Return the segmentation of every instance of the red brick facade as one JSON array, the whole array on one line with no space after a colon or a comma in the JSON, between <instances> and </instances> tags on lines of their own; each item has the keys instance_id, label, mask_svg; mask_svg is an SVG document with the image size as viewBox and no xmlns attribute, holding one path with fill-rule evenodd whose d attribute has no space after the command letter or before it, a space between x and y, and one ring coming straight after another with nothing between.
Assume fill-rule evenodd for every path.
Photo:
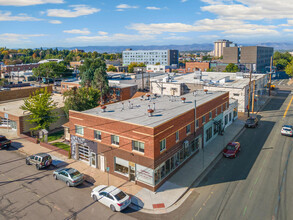
<instances>
[{"instance_id":1,"label":"red brick facade","mask_svg":"<svg viewBox=\"0 0 293 220\"><path fill-rule=\"evenodd\" d=\"M69 111L69 124L71 136L78 136L90 141L98 143L97 148L97 153L105 156L106 160L106 166L110 168L110 173L125 179L129 178L114 172L114 157L118 157L133 163L138 164L153 169L157 167L180 150L183 146L183 142L187 140L191 141L195 138L203 134L203 128L202 117L206 115L206 124L210 120L208 116L211 110L213 113L213 119L216 115L216 109L218 109L217 113L220 114L225 111L229 101L229 94L228 92L221 95L216 98L196 107L196 120L199 120L199 127L195 129L195 113L194 109L189 111L155 127L149 127L101 117L97 115L92 115L74 111ZM144 153L137 152L132 150L132 140L140 141L144 143ZM156 186L152 186L139 182L136 183L154 191L177 171L175 170L158 184ZM115 135L119 136L119 146L111 145L111 135ZM83 137L75 133L75 125L83 126L84 132ZM101 131L101 141L95 140L94 135L94 130ZM164 139L166 139L166 149L160 152L160 142ZM186 133L186 126L191 124L189 133ZM179 141L176 142L176 132L179 131ZM175 169L178 169L181 165Z\"/></svg>"},{"instance_id":2,"label":"red brick facade","mask_svg":"<svg viewBox=\"0 0 293 220\"><path fill-rule=\"evenodd\" d=\"M29 71L33 69L34 68L36 68L41 64L37 63L34 63L30 64L24 64L14 65L2 66L1 69L1 73L7 73L21 71Z\"/></svg>"},{"instance_id":3,"label":"red brick facade","mask_svg":"<svg viewBox=\"0 0 293 220\"><path fill-rule=\"evenodd\" d=\"M186 73L192 72L200 70L205 71L210 68L210 63L208 62L186 62L185 66L186 64L185 70L186 68Z\"/></svg>"}]
</instances>

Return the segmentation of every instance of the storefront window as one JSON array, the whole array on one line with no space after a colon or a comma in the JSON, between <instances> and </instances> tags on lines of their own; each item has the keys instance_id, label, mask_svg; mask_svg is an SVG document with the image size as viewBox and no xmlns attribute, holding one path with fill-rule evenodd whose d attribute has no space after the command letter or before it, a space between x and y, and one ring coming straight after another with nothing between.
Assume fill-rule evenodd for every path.
<instances>
[{"instance_id":1,"label":"storefront window","mask_svg":"<svg viewBox=\"0 0 293 220\"><path fill-rule=\"evenodd\" d=\"M161 173L160 171L161 175L161 179L163 179L165 177L166 173L166 166L167 165L163 164L160 169Z\"/></svg>"},{"instance_id":2,"label":"storefront window","mask_svg":"<svg viewBox=\"0 0 293 220\"><path fill-rule=\"evenodd\" d=\"M206 142L209 141L212 137L212 126L206 130Z\"/></svg>"},{"instance_id":3,"label":"storefront window","mask_svg":"<svg viewBox=\"0 0 293 220\"><path fill-rule=\"evenodd\" d=\"M184 145L184 159L188 157L189 157L190 153L189 142L185 142Z\"/></svg>"},{"instance_id":4,"label":"storefront window","mask_svg":"<svg viewBox=\"0 0 293 220\"><path fill-rule=\"evenodd\" d=\"M170 163L170 159L168 159L165 164L166 164L166 175L168 175L169 174L171 170Z\"/></svg>"},{"instance_id":5,"label":"storefront window","mask_svg":"<svg viewBox=\"0 0 293 220\"><path fill-rule=\"evenodd\" d=\"M174 155L175 163L175 167L177 167L180 163L180 153L178 152Z\"/></svg>"},{"instance_id":6,"label":"storefront window","mask_svg":"<svg viewBox=\"0 0 293 220\"><path fill-rule=\"evenodd\" d=\"M128 169L129 165L128 166L129 162L127 161L116 157L114 158L115 160L115 171L123 174L128 176L128 171L129 173Z\"/></svg>"},{"instance_id":7,"label":"storefront window","mask_svg":"<svg viewBox=\"0 0 293 220\"><path fill-rule=\"evenodd\" d=\"M231 122L232 118L232 113L229 113L229 122Z\"/></svg>"},{"instance_id":8,"label":"storefront window","mask_svg":"<svg viewBox=\"0 0 293 220\"><path fill-rule=\"evenodd\" d=\"M237 108L234 108L233 113L233 114L234 119L237 115Z\"/></svg>"},{"instance_id":9,"label":"storefront window","mask_svg":"<svg viewBox=\"0 0 293 220\"><path fill-rule=\"evenodd\" d=\"M181 164L183 162L184 158L184 148L180 150L180 154L179 163Z\"/></svg>"},{"instance_id":10,"label":"storefront window","mask_svg":"<svg viewBox=\"0 0 293 220\"><path fill-rule=\"evenodd\" d=\"M174 156L170 158L170 162L171 170L172 170L176 167L174 165L175 161Z\"/></svg>"},{"instance_id":11,"label":"storefront window","mask_svg":"<svg viewBox=\"0 0 293 220\"><path fill-rule=\"evenodd\" d=\"M155 184L159 183L160 181L160 170L158 167L155 171Z\"/></svg>"}]
</instances>

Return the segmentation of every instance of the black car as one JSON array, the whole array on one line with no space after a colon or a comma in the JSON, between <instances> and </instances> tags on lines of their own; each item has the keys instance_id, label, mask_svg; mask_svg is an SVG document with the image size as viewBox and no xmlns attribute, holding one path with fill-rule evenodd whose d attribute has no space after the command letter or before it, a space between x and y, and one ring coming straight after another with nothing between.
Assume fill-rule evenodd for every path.
<instances>
[{"instance_id":1,"label":"black car","mask_svg":"<svg viewBox=\"0 0 293 220\"><path fill-rule=\"evenodd\" d=\"M26 157L26 163L27 165L31 165L31 164L35 165L38 170L42 168L49 167L52 163L52 158L49 154L45 153L39 153L34 155Z\"/></svg>"},{"instance_id":2,"label":"black car","mask_svg":"<svg viewBox=\"0 0 293 220\"><path fill-rule=\"evenodd\" d=\"M9 148L11 145L11 140L8 140L5 136L1 135L0 136L0 149Z\"/></svg>"},{"instance_id":3,"label":"black car","mask_svg":"<svg viewBox=\"0 0 293 220\"><path fill-rule=\"evenodd\" d=\"M250 127L254 128L258 126L258 121L257 117L251 117L247 119L245 123L245 127L250 128Z\"/></svg>"}]
</instances>

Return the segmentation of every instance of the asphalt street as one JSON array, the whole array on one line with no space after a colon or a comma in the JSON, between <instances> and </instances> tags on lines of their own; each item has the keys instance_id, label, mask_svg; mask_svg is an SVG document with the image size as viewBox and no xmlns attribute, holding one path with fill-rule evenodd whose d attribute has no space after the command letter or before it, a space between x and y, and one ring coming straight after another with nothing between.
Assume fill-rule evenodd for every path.
<instances>
[{"instance_id":1,"label":"asphalt street","mask_svg":"<svg viewBox=\"0 0 293 220\"><path fill-rule=\"evenodd\" d=\"M0 150L0 220L13 219L28 219L32 220L37 219L50 219L54 220L65 219L123 219L132 219L131 217L126 215L126 213L130 213L134 210L128 209L121 213L117 212L113 213L110 209L99 203L92 200L90 196L91 189L93 186L87 183L81 185L77 187L67 187L64 182L54 180L52 176L53 168L38 170L33 166L27 166L25 163L25 157L13 150Z\"/></svg>"},{"instance_id":2,"label":"asphalt street","mask_svg":"<svg viewBox=\"0 0 293 220\"><path fill-rule=\"evenodd\" d=\"M259 114L260 123L257 128L246 129L236 140L240 142L242 150L236 159L222 158L199 184L191 188L192 193L181 206L169 213L158 215L153 215L136 212L129 208L121 213L114 213L104 206L98 203L93 203L90 197L91 185L87 184L74 188L67 188L63 182L55 181L52 177L52 170L37 170L32 166L25 166L24 157L12 150L0 152L0 219L129 219L133 218L140 219L195 219L204 220L223 219L227 220L244 219L293 219L293 212L290 210L293 204L293 164L291 151L293 146L291 137L281 136L280 131L283 124L293 124L293 107L287 107L293 98L289 91L279 91Z\"/></svg>"},{"instance_id":3,"label":"asphalt street","mask_svg":"<svg viewBox=\"0 0 293 220\"><path fill-rule=\"evenodd\" d=\"M293 146L292 138L280 135L280 131L283 124L293 124L293 107L289 108L284 118L284 114L292 97L289 91L279 91L258 116L260 120L259 126L256 128L247 129L235 140L240 142L242 148L240 153L237 158L233 159L222 158L197 186L193 186L191 196L178 208L171 213L154 216L153 215L133 213L132 216L136 216L142 219L195 219L204 220L223 219L227 220L244 219L293 219L293 213L290 209L293 204L293 177L293 164L291 151Z\"/></svg>"}]
</instances>

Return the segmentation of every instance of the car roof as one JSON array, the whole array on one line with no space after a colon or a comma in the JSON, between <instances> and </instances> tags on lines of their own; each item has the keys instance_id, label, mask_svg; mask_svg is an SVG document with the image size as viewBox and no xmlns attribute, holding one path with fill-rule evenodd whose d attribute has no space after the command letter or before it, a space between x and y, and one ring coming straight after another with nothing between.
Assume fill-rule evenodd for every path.
<instances>
[{"instance_id":1,"label":"car roof","mask_svg":"<svg viewBox=\"0 0 293 220\"><path fill-rule=\"evenodd\" d=\"M283 125L283 127L289 128L293 128L293 126L289 125Z\"/></svg>"},{"instance_id":2,"label":"car roof","mask_svg":"<svg viewBox=\"0 0 293 220\"><path fill-rule=\"evenodd\" d=\"M0 138L5 138L5 136L4 135L0 135Z\"/></svg>"},{"instance_id":3,"label":"car roof","mask_svg":"<svg viewBox=\"0 0 293 220\"><path fill-rule=\"evenodd\" d=\"M229 142L228 145L232 145L235 146L239 143L235 142Z\"/></svg>"},{"instance_id":4,"label":"car roof","mask_svg":"<svg viewBox=\"0 0 293 220\"><path fill-rule=\"evenodd\" d=\"M121 190L114 186L110 186L108 187L102 191L107 192L113 195L115 195L119 193L120 191L121 193Z\"/></svg>"},{"instance_id":5,"label":"car roof","mask_svg":"<svg viewBox=\"0 0 293 220\"><path fill-rule=\"evenodd\" d=\"M36 153L38 154L34 154L41 157L50 156L49 154L45 153Z\"/></svg>"}]
</instances>

